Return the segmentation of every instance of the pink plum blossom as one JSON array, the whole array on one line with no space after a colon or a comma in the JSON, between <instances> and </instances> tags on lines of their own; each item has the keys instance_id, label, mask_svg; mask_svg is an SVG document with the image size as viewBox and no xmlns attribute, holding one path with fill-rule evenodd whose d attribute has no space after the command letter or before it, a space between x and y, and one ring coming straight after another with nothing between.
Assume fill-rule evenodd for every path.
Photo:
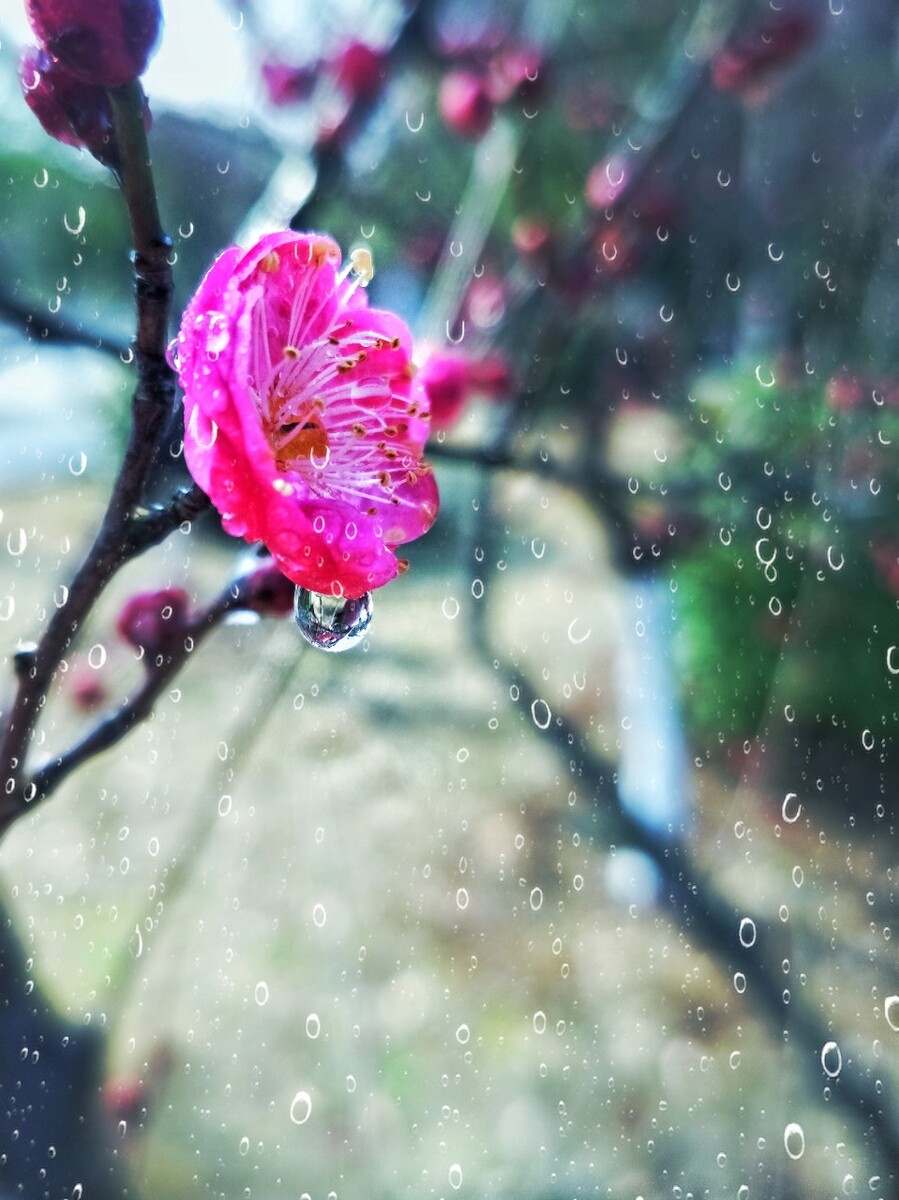
<instances>
[{"instance_id":1,"label":"pink plum blossom","mask_svg":"<svg viewBox=\"0 0 899 1200\"><path fill-rule=\"evenodd\" d=\"M266 235L249 250L232 245L214 263L185 312L177 344L179 378L185 393L185 458L191 474L213 502L228 533L265 544L279 570L296 584L314 592L356 598L394 578L407 565L394 554L397 547L424 534L434 520L438 505L436 482L421 454L429 429L428 401L411 364L411 338L407 328L394 314L369 308L362 286L371 277L370 256L363 250L352 255L353 267L342 269L340 248L327 236L284 232Z\"/></svg>"}]
</instances>

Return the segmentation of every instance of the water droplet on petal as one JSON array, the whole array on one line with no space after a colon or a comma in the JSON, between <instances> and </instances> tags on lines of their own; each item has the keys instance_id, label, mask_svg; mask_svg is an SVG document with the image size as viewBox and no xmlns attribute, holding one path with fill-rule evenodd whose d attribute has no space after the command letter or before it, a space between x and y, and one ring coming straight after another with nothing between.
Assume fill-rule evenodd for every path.
<instances>
[{"instance_id":1,"label":"water droplet on petal","mask_svg":"<svg viewBox=\"0 0 899 1200\"><path fill-rule=\"evenodd\" d=\"M295 594L294 614L297 625L303 637L312 646L330 652L342 652L358 644L366 632L372 619L373 605L371 593L353 599L324 595L297 586Z\"/></svg>"}]
</instances>

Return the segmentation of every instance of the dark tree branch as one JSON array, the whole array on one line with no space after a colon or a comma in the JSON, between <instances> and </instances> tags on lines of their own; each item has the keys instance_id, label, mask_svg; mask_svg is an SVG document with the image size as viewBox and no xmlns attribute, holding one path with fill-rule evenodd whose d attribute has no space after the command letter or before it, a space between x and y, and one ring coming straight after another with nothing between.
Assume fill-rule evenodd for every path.
<instances>
[{"instance_id":1,"label":"dark tree branch","mask_svg":"<svg viewBox=\"0 0 899 1200\"><path fill-rule=\"evenodd\" d=\"M25 762L37 719L61 660L105 586L124 561L153 541L137 535L133 512L138 505L174 403L174 375L165 360L173 286L170 259L170 242L161 227L143 120L143 96L139 83L110 91L119 157L119 172L132 230L137 320L135 351L138 380L132 403L132 423L127 447L99 533L71 584L65 604L54 613L36 649L18 663L18 684L0 741L0 833L27 809L35 788L24 785ZM164 522L158 520L150 527L160 538L165 536Z\"/></svg>"},{"instance_id":2,"label":"dark tree branch","mask_svg":"<svg viewBox=\"0 0 899 1200\"><path fill-rule=\"evenodd\" d=\"M57 758L34 773L24 786L31 807L49 796L77 767L118 743L140 722L149 716L160 694L181 669L189 655L229 614L245 605L245 594L239 583L230 586L208 607L191 620L184 632L184 637L178 648L159 656L155 662L147 661L145 679L136 694L124 702L118 710L103 719L81 739Z\"/></svg>"}]
</instances>

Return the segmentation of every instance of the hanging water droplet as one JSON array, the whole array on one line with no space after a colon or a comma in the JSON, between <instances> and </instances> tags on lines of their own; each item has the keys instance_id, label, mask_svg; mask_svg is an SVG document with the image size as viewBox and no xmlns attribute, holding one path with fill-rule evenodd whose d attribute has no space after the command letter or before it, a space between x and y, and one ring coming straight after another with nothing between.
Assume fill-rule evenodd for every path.
<instances>
[{"instance_id":1,"label":"hanging water droplet","mask_svg":"<svg viewBox=\"0 0 899 1200\"><path fill-rule=\"evenodd\" d=\"M304 639L316 648L331 652L342 652L359 643L365 634L372 619L373 605L371 593L366 593L359 598L349 599L316 593L298 586L295 592L294 614L297 625Z\"/></svg>"}]
</instances>

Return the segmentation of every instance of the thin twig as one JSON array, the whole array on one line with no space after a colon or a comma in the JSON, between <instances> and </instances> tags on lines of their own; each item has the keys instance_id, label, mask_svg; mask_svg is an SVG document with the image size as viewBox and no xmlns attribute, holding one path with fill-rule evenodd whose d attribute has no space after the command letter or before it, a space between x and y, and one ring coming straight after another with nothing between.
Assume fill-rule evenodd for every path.
<instances>
[{"instance_id":1,"label":"thin twig","mask_svg":"<svg viewBox=\"0 0 899 1200\"><path fill-rule=\"evenodd\" d=\"M148 663L144 681L135 695L123 703L118 710L105 718L69 749L33 774L24 787L31 808L48 796L80 765L121 741L137 724L149 716L160 694L180 670L191 653L231 612L243 607L245 599L244 592L239 585L229 585L211 605L192 619L186 626L183 639L177 649L160 656L154 663Z\"/></svg>"}]
</instances>

